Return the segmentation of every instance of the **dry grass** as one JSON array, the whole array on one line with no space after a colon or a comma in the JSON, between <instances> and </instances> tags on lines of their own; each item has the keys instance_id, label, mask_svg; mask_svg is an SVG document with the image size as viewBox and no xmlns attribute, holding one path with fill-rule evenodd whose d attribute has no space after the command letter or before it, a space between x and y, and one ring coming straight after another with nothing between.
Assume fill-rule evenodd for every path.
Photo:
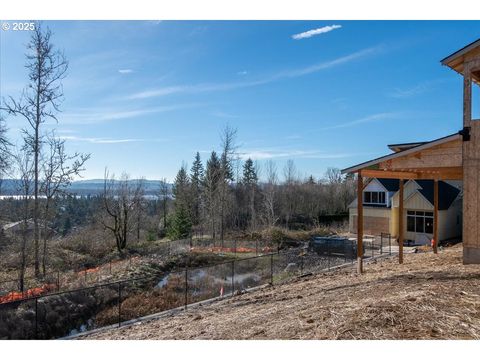
<instances>
[{"instance_id":1,"label":"dry grass","mask_svg":"<svg viewBox=\"0 0 480 360\"><path fill-rule=\"evenodd\" d=\"M88 339L480 339L480 265L462 266L462 246L458 245L441 251L438 256L431 253L406 254L404 265L397 265L397 259L389 259L366 265L366 274L359 276L349 269L326 275L319 275L293 281L289 283L238 296L168 317L90 335Z\"/></svg>"}]
</instances>

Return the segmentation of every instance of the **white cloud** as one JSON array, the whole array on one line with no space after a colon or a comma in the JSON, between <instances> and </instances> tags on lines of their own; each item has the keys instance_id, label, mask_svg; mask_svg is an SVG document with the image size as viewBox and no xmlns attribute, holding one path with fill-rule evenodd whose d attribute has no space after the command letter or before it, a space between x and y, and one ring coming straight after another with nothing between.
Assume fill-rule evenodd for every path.
<instances>
[{"instance_id":1,"label":"white cloud","mask_svg":"<svg viewBox=\"0 0 480 360\"><path fill-rule=\"evenodd\" d=\"M234 118L239 118L239 116L237 115L231 114L223 111L217 110L219 111L214 111L210 114L213 116L221 118L233 119Z\"/></svg>"},{"instance_id":2,"label":"white cloud","mask_svg":"<svg viewBox=\"0 0 480 360\"><path fill-rule=\"evenodd\" d=\"M387 120L395 118L399 116L400 115L399 113L391 112L385 112L383 113L379 113L370 115L354 120L336 125L331 126L323 128L324 130L327 129L345 128L367 123L373 122L381 120Z\"/></svg>"},{"instance_id":3,"label":"white cloud","mask_svg":"<svg viewBox=\"0 0 480 360\"><path fill-rule=\"evenodd\" d=\"M422 82L410 88L404 89L396 88L395 90L388 95L391 97L400 99L403 98L408 98L419 95L426 92L430 90L431 86L431 83L427 82Z\"/></svg>"},{"instance_id":4,"label":"white cloud","mask_svg":"<svg viewBox=\"0 0 480 360\"><path fill-rule=\"evenodd\" d=\"M316 150L275 149L253 149L249 150L245 150L244 152L239 153L239 157L243 160L250 158L253 160L263 160L283 158L299 158L322 159L329 159L344 158L352 156L352 154L340 153L329 153Z\"/></svg>"},{"instance_id":5,"label":"white cloud","mask_svg":"<svg viewBox=\"0 0 480 360\"><path fill-rule=\"evenodd\" d=\"M341 25L328 25L330 26L325 26L320 28L314 29L304 32L298 34L292 35L292 38L296 40L303 39L322 34L327 33L336 29L338 29L342 27Z\"/></svg>"},{"instance_id":6,"label":"white cloud","mask_svg":"<svg viewBox=\"0 0 480 360\"><path fill-rule=\"evenodd\" d=\"M248 74L249 73L245 70L244 70L237 72L237 75L239 75L243 76Z\"/></svg>"},{"instance_id":7,"label":"white cloud","mask_svg":"<svg viewBox=\"0 0 480 360\"><path fill-rule=\"evenodd\" d=\"M133 73L133 70L131 69L120 69L117 71L121 74L128 74Z\"/></svg>"},{"instance_id":8,"label":"white cloud","mask_svg":"<svg viewBox=\"0 0 480 360\"><path fill-rule=\"evenodd\" d=\"M218 91L224 91L261 85L288 78L293 78L303 76L354 61L359 59L376 53L382 49L382 46L377 46L368 48L328 61L322 62L301 68L286 70L256 80L239 82L225 83L198 84L194 85L181 85L171 86L147 90L131 94L125 98L129 100L136 99L142 99L162 96L180 93L198 93Z\"/></svg>"},{"instance_id":9,"label":"white cloud","mask_svg":"<svg viewBox=\"0 0 480 360\"><path fill-rule=\"evenodd\" d=\"M151 108L130 110L118 110L106 108L88 109L80 109L79 111L70 113L67 112L62 115L62 122L70 124L90 124L124 119L135 118L152 114L167 112L199 106L199 104L177 104L179 105L160 106Z\"/></svg>"},{"instance_id":10,"label":"white cloud","mask_svg":"<svg viewBox=\"0 0 480 360\"><path fill-rule=\"evenodd\" d=\"M142 139L134 138L118 139L106 138L84 137L69 135L60 136L61 139L79 142L86 142L96 144L117 144L122 143L143 142L162 142L166 140L162 139Z\"/></svg>"}]
</instances>

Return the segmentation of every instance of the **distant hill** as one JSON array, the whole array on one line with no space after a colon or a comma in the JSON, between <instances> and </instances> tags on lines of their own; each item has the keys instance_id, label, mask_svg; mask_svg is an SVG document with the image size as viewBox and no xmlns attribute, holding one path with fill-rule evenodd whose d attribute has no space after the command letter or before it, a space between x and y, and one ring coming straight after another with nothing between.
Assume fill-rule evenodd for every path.
<instances>
[{"instance_id":1,"label":"distant hill","mask_svg":"<svg viewBox=\"0 0 480 360\"><path fill-rule=\"evenodd\" d=\"M99 194L103 191L104 181L103 179L91 179L89 180L84 180L74 181L68 189L70 193L81 195L95 195ZM16 179L4 179L1 181L0 194L3 195L19 195L20 180ZM159 193L160 185L160 180L144 180L145 192L146 195L155 195ZM167 184L170 192L172 191L172 184ZM134 182L138 180L132 179L131 182Z\"/></svg>"}]
</instances>

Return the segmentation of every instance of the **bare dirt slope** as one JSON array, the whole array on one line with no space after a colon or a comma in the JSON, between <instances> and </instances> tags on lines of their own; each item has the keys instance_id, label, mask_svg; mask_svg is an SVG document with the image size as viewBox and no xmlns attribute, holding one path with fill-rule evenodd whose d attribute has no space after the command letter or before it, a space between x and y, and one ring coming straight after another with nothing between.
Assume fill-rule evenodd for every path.
<instances>
[{"instance_id":1,"label":"bare dirt slope","mask_svg":"<svg viewBox=\"0 0 480 360\"><path fill-rule=\"evenodd\" d=\"M407 254L403 265L397 265L397 258L386 259L365 266L366 273L362 276L355 275L352 268L332 273L308 277L210 304L167 317L117 329L105 331L84 337L90 339L434 339L480 339L480 265L463 266L461 257L462 247L458 245L441 251L437 256L432 253Z\"/></svg>"}]
</instances>

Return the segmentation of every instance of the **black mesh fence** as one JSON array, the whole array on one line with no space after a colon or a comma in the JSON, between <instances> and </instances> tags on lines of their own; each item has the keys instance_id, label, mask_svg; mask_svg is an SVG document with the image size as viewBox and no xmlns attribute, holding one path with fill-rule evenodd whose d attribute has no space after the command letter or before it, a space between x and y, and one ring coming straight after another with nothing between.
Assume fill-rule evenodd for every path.
<instances>
[{"instance_id":1,"label":"black mesh fence","mask_svg":"<svg viewBox=\"0 0 480 360\"><path fill-rule=\"evenodd\" d=\"M258 248L268 248L269 254L256 253L238 256L235 260L213 265L186 269L165 273L156 273L146 276L90 286L88 282L103 281L96 271L84 272L79 275L85 286L79 289L59 291L62 287L62 278L57 275L47 281L53 285L52 289L53 293L43 293L33 298L13 301L8 299L0 304L0 339L49 339L63 337L110 325L120 325L127 321L173 309L185 307L205 300L231 296L262 285L282 283L298 276L330 270L343 265L353 265L356 258L356 242L348 240L342 241L319 243L315 246L303 246L272 252L271 244L259 244ZM379 240L378 247L376 241L364 247L364 257L382 255L388 248L386 244L388 237L384 234ZM191 245L189 240L175 243L172 252L183 251ZM237 242L237 250L250 244Z\"/></svg>"}]
</instances>

